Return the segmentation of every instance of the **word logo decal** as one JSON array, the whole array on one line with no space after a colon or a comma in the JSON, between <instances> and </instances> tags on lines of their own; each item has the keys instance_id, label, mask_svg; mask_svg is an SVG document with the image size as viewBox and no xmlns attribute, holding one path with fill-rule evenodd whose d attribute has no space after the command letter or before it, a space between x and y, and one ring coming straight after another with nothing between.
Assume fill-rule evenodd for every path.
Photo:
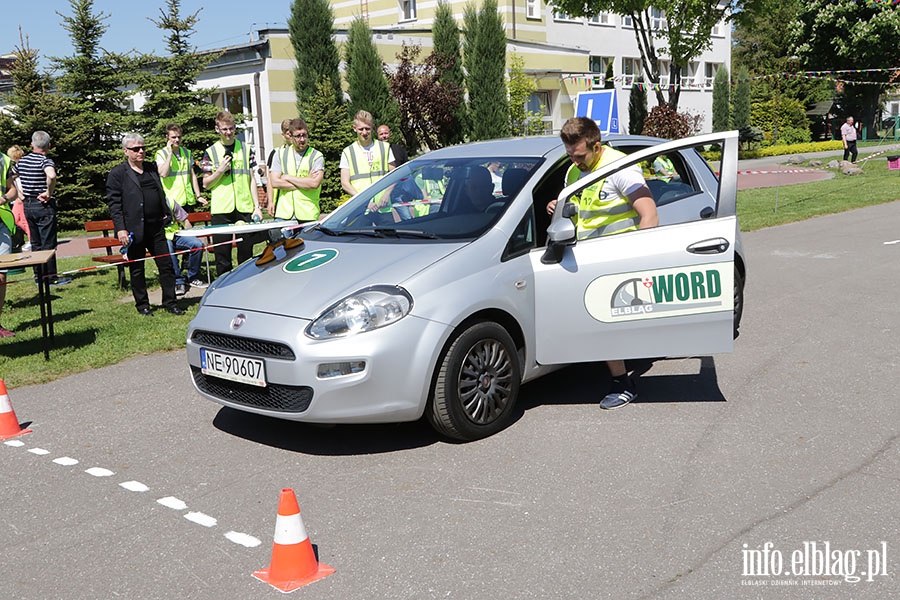
<instances>
[{"instance_id":1,"label":"word logo decal","mask_svg":"<svg viewBox=\"0 0 900 600\"><path fill-rule=\"evenodd\" d=\"M733 311L733 263L717 263L656 271L619 274L599 277L591 282L585 291L584 302L588 313L599 321L607 323L725 311Z\"/></svg>"}]
</instances>

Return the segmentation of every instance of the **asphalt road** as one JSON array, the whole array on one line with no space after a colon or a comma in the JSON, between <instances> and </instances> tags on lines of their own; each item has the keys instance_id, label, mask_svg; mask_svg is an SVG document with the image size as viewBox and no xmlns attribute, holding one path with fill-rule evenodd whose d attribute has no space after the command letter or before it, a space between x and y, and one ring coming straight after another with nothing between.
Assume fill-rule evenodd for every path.
<instances>
[{"instance_id":1,"label":"asphalt road","mask_svg":"<svg viewBox=\"0 0 900 600\"><path fill-rule=\"evenodd\" d=\"M35 431L18 439L23 447L0 442L0 594L19 600L136 598L143 599L249 599L283 597L250 574L269 564L280 489L295 488L306 528L323 561L337 570L332 576L293 593L297 598L384 599L637 598L711 600L752 598L805 599L900 597L900 405L896 386L900 351L897 300L900 248L900 201L745 234L749 266L744 325L733 355L647 362L639 402L614 412L596 406L607 382L602 366L571 367L523 388L523 409L513 425L494 437L470 444L446 443L421 424L319 428L256 417L218 407L192 392L183 352L143 357L45 385L8 390L17 415ZM816 565L826 558L830 575Z\"/></svg>"}]
</instances>

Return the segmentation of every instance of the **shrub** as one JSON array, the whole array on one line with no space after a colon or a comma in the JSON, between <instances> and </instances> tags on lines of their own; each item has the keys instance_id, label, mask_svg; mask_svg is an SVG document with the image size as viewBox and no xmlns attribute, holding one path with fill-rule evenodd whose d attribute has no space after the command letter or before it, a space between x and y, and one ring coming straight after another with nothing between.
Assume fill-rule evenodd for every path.
<instances>
[{"instance_id":1,"label":"shrub","mask_svg":"<svg viewBox=\"0 0 900 600\"><path fill-rule=\"evenodd\" d=\"M674 111L667 105L660 105L655 107L651 110L644 123L642 134L671 140L684 138L689 136L691 131L691 126L687 117Z\"/></svg>"}]
</instances>

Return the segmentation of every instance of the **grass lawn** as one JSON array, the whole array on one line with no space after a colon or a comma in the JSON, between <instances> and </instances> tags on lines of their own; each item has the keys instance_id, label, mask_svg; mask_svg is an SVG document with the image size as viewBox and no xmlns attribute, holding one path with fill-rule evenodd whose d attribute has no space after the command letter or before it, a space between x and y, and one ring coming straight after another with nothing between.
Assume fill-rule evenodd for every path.
<instances>
[{"instance_id":1,"label":"grass lawn","mask_svg":"<svg viewBox=\"0 0 900 600\"><path fill-rule=\"evenodd\" d=\"M115 267L75 274L72 284L52 289L55 338L49 361L44 361L41 343L40 313L30 269L26 274L11 275L1 323L18 334L13 338L0 340L0 376L9 388L52 381L63 376L113 364L133 356L180 349L184 347L188 322L196 313L200 298L182 299L178 302L188 313L179 318L159 309L152 319L136 313L130 291L118 289ZM900 199L900 172L888 170L885 158L879 157L864 163L862 176L847 176L837 173L832 180L799 185L739 191L737 206L742 229L746 231L802 220L812 217ZM61 272L96 265L88 257L60 258L57 265ZM148 265L148 285L156 283L155 265ZM257 254L263 249L259 243L255 249Z\"/></svg>"},{"instance_id":2,"label":"grass lawn","mask_svg":"<svg viewBox=\"0 0 900 600\"><path fill-rule=\"evenodd\" d=\"M200 298L180 298L178 304L188 312L183 316L172 315L163 310L157 310L151 319L136 312L131 292L117 287L117 268L111 267L74 274L71 284L51 288L55 343L51 346L49 362L44 360L42 349L40 309L31 268L22 274L9 275L6 300L0 320L4 327L17 332L15 337L0 340L0 377L9 388L52 381L63 376L113 364L132 356L182 349L185 345L187 325L196 314ZM58 259L58 271L63 272L98 265L87 256ZM156 265L148 260L147 278L148 288L158 287ZM265 244L258 244L254 249L260 253Z\"/></svg>"},{"instance_id":3,"label":"grass lawn","mask_svg":"<svg viewBox=\"0 0 900 600\"><path fill-rule=\"evenodd\" d=\"M803 220L816 216L841 212L856 208L893 201L900 199L900 171L890 171L885 156L880 156L858 164L864 172L860 175L847 176L834 169L835 176L830 180L788 186L742 190L738 192L737 209L742 232ZM823 159L824 164L831 159Z\"/></svg>"}]
</instances>

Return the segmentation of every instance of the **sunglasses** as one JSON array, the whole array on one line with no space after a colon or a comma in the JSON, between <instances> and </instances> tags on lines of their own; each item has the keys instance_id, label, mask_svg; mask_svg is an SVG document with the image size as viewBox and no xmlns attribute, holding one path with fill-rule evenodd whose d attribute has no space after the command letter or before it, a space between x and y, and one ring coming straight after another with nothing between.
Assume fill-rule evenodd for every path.
<instances>
[{"instance_id":1,"label":"sunglasses","mask_svg":"<svg viewBox=\"0 0 900 600\"><path fill-rule=\"evenodd\" d=\"M135 146L133 147L128 147L125 149L135 152L141 152L145 151L145 146Z\"/></svg>"}]
</instances>

